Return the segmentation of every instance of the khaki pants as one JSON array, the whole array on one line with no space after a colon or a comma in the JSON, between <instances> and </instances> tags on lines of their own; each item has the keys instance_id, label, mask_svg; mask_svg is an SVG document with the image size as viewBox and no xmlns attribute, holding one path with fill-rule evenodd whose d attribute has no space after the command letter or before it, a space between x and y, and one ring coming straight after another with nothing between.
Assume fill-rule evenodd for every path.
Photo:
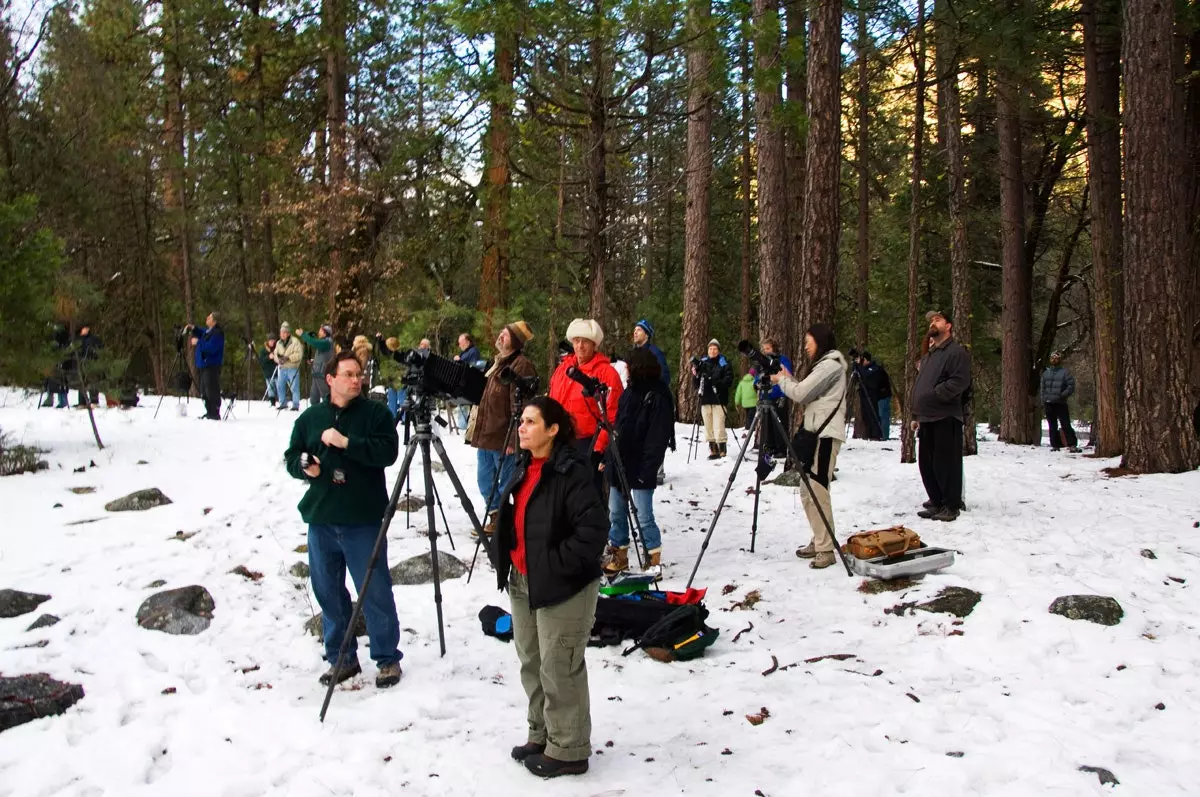
<instances>
[{"instance_id":1,"label":"khaki pants","mask_svg":"<svg viewBox=\"0 0 1200 797\"><path fill-rule=\"evenodd\" d=\"M514 642L520 663L520 678L528 698L528 742L546 745L546 756L561 761L587 760L591 752L590 696L584 654L594 621L598 596L599 578L562 603L533 611L529 609L528 580L513 567L509 581Z\"/></svg>"},{"instance_id":2,"label":"khaki pants","mask_svg":"<svg viewBox=\"0 0 1200 797\"><path fill-rule=\"evenodd\" d=\"M817 510L818 505L831 526L835 530L829 490L816 479L810 478L810 482L817 501L815 505L807 488L801 486L802 501L808 521L813 533L813 545L816 552L834 552L833 540L825 524ZM831 440L831 449L827 465L821 460L820 451L823 446L819 445L817 460L811 470L820 474L828 485L831 480L841 444L839 440Z\"/></svg>"},{"instance_id":3,"label":"khaki pants","mask_svg":"<svg viewBox=\"0 0 1200 797\"><path fill-rule=\"evenodd\" d=\"M707 440L710 443L726 443L725 417L725 409L723 405L706 405L701 407Z\"/></svg>"}]
</instances>

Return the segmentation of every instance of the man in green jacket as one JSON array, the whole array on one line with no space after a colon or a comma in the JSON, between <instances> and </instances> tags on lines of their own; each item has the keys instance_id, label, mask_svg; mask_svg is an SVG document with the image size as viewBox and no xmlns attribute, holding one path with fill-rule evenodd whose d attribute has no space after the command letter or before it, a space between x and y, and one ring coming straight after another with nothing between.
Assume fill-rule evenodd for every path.
<instances>
[{"instance_id":1,"label":"man in green jacket","mask_svg":"<svg viewBox=\"0 0 1200 797\"><path fill-rule=\"evenodd\" d=\"M399 442L393 419L384 405L361 396L362 370L352 351L344 351L331 358L324 376L330 391L330 401L312 405L296 419L285 458L288 473L309 485L298 507L307 527L311 585L323 614L325 657L332 667L320 677L321 684L344 681L361 673L352 637L351 656L338 673L333 669L354 608L345 584L347 567L356 585L362 584L388 501L384 470L398 458ZM371 655L378 668L376 685L383 689L400 681L399 625L388 569L385 538L363 601Z\"/></svg>"},{"instance_id":2,"label":"man in green jacket","mask_svg":"<svg viewBox=\"0 0 1200 797\"><path fill-rule=\"evenodd\" d=\"M310 393L310 406L329 400L330 391L324 377L326 367L334 354L332 325L324 324L318 330L316 335L301 329L296 329L296 334L302 342L312 348L314 353L312 361L312 375Z\"/></svg>"}]
</instances>

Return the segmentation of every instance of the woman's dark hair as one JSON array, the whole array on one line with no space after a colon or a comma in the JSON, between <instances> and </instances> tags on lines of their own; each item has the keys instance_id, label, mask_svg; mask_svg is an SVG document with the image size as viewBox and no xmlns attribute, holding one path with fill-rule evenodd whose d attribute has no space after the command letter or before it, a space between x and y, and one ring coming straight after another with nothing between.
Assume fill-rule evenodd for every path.
<instances>
[{"instance_id":1,"label":"woman's dark hair","mask_svg":"<svg viewBox=\"0 0 1200 797\"><path fill-rule=\"evenodd\" d=\"M629 376L630 382L639 381L652 381L661 379L662 373L661 366L653 353L642 347L637 347L630 350L625 359L629 369Z\"/></svg>"},{"instance_id":2,"label":"woman's dark hair","mask_svg":"<svg viewBox=\"0 0 1200 797\"><path fill-rule=\"evenodd\" d=\"M823 356L837 347L835 334L833 330L829 325L821 323L811 325L806 332L807 335L811 335L817 347L817 351L815 355L812 359L812 363L820 360Z\"/></svg>"},{"instance_id":3,"label":"woman's dark hair","mask_svg":"<svg viewBox=\"0 0 1200 797\"><path fill-rule=\"evenodd\" d=\"M537 396L528 402L525 406L536 408L540 413L546 428L557 423L559 430L554 441L554 445L573 445L576 438L574 425L570 416L562 405L557 401L547 396Z\"/></svg>"}]
</instances>

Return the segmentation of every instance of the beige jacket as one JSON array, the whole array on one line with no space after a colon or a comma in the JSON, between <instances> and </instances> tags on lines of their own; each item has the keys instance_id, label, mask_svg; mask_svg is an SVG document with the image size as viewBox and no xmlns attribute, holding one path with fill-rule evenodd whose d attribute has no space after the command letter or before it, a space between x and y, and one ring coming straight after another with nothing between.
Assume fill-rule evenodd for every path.
<instances>
[{"instance_id":1,"label":"beige jacket","mask_svg":"<svg viewBox=\"0 0 1200 797\"><path fill-rule=\"evenodd\" d=\"M292 369L299 368L303 360L304 346L297 336L293 334L286 340L279 340L274 351L273 358L282 369Z\"/></svg>"}]
</instances>

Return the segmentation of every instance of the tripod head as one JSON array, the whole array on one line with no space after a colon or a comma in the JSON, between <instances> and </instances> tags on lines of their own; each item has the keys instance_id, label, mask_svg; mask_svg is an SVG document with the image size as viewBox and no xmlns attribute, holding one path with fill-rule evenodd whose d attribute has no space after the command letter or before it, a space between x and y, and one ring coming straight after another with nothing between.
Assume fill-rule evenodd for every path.
<instances>
[{"instance_id":1,"label":"tripod head","mask_svg":"<svg viewBox=\"0 0 1200 797\"><path fill-rule=\"evenodd\" d=\"M405 402L406 417L410 419L417 432L426 432L430 431L437 409L436 397L426 392L419 383L408 384L408 391Z\"/></svg>"}]
</instances>

